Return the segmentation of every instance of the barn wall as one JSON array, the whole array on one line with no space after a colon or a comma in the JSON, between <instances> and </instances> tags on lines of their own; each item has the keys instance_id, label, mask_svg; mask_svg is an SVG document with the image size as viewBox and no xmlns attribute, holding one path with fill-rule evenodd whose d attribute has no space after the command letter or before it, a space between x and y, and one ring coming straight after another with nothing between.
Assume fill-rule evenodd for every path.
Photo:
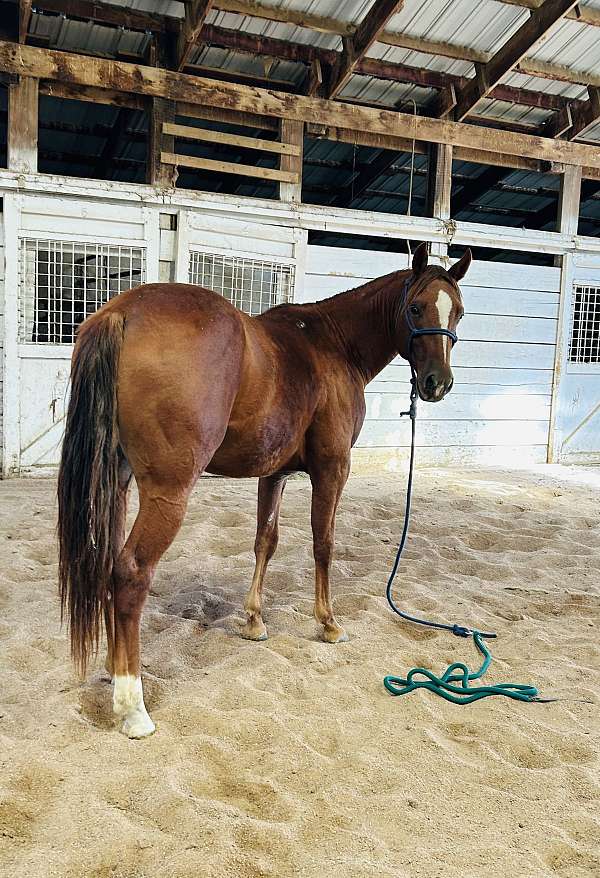
<instances>
[{"instance_id":1,"label":"barn wall","mask_svg":"<svg viewBox=\"0 0 600 878\"><path fill-rule=\"evenodd\" d=\"M294 267L292 298L311 302L407 265L406 256L387 252L306 246L309 229L444 243L449 231L431 219L371 214L356 216L354 212L214 195L173 192L166 196L147 187L33 176L14 178L0 171L0 193L5 201L0 246L15 257L0 263L7 275L3 307L5 328L3 366L3 474L43 472L57 463L63 426L72 344L25 344L18 334L22 317L22 239L46 238L143 246L146 259L146 280L189 280L190 252L199 251L269 260ZM418 460L422 463L523 463L547 460L551 405L558 438L565 429L565 403L574 411L569 381L553 380L563 369L565 340L568 334L567 296L560 296L561 269L482 262L474 264L463 285L467 315L460 328L461 339L452 356L457 386L442 404L420 404ZM356 466L394 467L407 457L409 424L398 419L409 395L408 367L396 360L367 388L367 419L355 455ZM600 266L600 242L575 236L459 224L452 228L455 243L565 254L565 265ZM596 400L600 377L597 372L585 386ZM559 300L563 301L559 348L556 343ZM572 281L569 267L562 271L563 293ZM561 443L557 441L554 459L561 459Z\"/></svg>"},{"instance_id":2,"label":"barn wall","mask_svg":"<svg viewBox=\"0 0 600 878\"><path fill-rule=\"evenodd\" d=\"M462 284L466 315L459 328L460 340L452 355L455 386L448 398L437 404L420 403L418 428L419 460L424 463L500 463L521 464L546 461L549 430L561 271L556 268L475 261ZM407 408L410 374L407 364L397 358L367 388L367 414L355 456L357 465L395 466L408 452L410 433L409 421L398 417ZM406 256L398 254L308 246L304 298L316 300L364 283L373 277L408 266Z\"/></svg>"}]
</instances>

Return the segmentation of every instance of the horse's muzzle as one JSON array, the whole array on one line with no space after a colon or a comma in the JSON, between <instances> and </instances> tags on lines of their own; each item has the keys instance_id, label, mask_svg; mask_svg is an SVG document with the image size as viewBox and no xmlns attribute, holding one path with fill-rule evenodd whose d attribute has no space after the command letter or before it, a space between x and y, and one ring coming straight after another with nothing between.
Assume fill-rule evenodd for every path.
<instances>
[{"instance_id":1,"label":"horse's muzzle","mask_svg":"<svg viewBox=\"0 0 600 878\"><path fill-rule=\"evenodd\" d=\"M446 372L440 373L435 370L425 370L425 375L423 380L419 374L417 380L417 384L420 398L425 401L430 402L440 402L452 388L453 384L453 375Z\"/></svg>"}]
</instances>

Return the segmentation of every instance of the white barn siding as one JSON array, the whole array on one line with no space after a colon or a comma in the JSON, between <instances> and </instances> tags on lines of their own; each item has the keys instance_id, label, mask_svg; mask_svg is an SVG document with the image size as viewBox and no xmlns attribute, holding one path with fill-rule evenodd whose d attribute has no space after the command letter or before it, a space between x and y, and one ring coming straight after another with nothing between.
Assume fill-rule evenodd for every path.
<instances>
[{"instance_id":1,"label":"white barn siding","mask_svg":"<svg viewBox=\"0 0 600 878\"><path fill-rule=\"evenodd\" d=\"M466 315L459 328L460 340L452 354L455 388L443 402L435 404L419 403L418 461L438 464L474 462L515 464L546 461L559 303L560 269L475 261L462 284ZM367 416L357 447L356 460L391 466L407 455L410 438L410 423L398 415L407 408L410 373L407 364L398 357L367 388ZM308 246L304 301L318 300L359 285L376 276L407 266L406 255Z\"/></svg>"}]
</instances>

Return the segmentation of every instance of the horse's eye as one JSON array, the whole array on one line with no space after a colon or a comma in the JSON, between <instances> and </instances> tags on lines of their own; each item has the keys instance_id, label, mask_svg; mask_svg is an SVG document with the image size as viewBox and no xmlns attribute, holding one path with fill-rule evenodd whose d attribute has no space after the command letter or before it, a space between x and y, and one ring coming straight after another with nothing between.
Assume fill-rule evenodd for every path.
<instances>
[{"instance_id":1,"label":"horse's eye","mask_svg":"<svg viewBox=\"0 0 600 878\"><path fill-rule=\"evenodd\" d=\"M415 306L414 304L410 306L410 313L415 316L419 316L420 314L420 309L416 304Z\"/></svg>"}]
</instances>

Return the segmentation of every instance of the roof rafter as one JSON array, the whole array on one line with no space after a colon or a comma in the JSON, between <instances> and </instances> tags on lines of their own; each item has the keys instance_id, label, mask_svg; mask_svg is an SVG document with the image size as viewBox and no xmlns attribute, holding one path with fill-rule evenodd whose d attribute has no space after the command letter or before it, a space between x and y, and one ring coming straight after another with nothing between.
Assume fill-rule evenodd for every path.
<instances>
[{"instance_id":1,"label":"roof rafter","mask_svg":"<svg viewBox=\"0 0 600 878\"><path fill-rule=\"evenodd\" d=\"M364 57L392 16L402 9L404 0L374 0L373 4L365 14L355 33L351 36L343 37L344 50L334 71L332 79L327 89L327 97L333 98L341 91L350 78L356 66Z\"/></svg>"},{"instance_id":2,"label":"roof rafter","mask_svg":"<svg viewBox=\"0 0 600 878\"><path fill-rule=\"evenodd\" d=\"M138 10L128 9L105 0L37 0L35 7L37 11L50 12L85 21L91 20L105 25L155 33L170 32L179 32L182 19L171 15L156 15ZM314 31L344 36L352 36L357 31L355 25L312 13L306 13L284 7L266 6L251 0L213 0L212 8L269 21L294 24ZM423 53L483 64L488 63L492 56L490 52L483 52L464 46L386 31L381 31L376 40L385 44L414 50ZM580 71L525 56L514 69L527 75L585 85L600 85L600 76L586 71ZM600 11L580 4L578 8L583 14L579 16L573 11L566 16L587 24L600 26ZM537 8L534 2L529 8ZM524 2L513 5L528 5Z\"/></svg>"},{"instance_id":3,"label":"roof rafter","mask_svg":"<svg viewBox=\"0 0 600 878\"><path fill-rule=\"evenodd\" d=\"M515 67L522 58L544 38L552 27L577 5L576 0L546 0L543 4L533 10L529 18L486 64L475 64L476 75L461 92L454 113L455 121L461 121L475 108L481 99L487 96L500 81L502 77Z\"/></svg>"},{"instance_id":4,"label":"roof rafter","mask_svg":"<svg viewBox=\"0 0 600 878\"><path fill-rule=\"evenodd\" d=\"M19 6L19 43L25 43L27 37L32 11L32 0L18 0Z\"/></svg>"},{"instance_id":5,"label":"roof rafter","mask_svg":"<svg viewBox=\"0 0 600 878\"><path fill-rule=\"evenodd\" d=\"M600 121L600 88L593 86L588 86L588 101L569 102L560 112L555 115L544 131L545 136L556 137L562 137L567 140L573 140L584 136L589 129Z\"/></svg>"},{"instance_id":6,"label":"roof rafter","mask_svg":"<svg viewBox=\"0 0 600 878\"><path fill-rule=\"evenodd\" d=\"M198 48L198 41L207 16L212 6L213 0L192 0L194 1L185 7L185 16L182 24L177 43L177 70L182 70L186 65L193 50Z\"/></svg>"}]
</instances>

